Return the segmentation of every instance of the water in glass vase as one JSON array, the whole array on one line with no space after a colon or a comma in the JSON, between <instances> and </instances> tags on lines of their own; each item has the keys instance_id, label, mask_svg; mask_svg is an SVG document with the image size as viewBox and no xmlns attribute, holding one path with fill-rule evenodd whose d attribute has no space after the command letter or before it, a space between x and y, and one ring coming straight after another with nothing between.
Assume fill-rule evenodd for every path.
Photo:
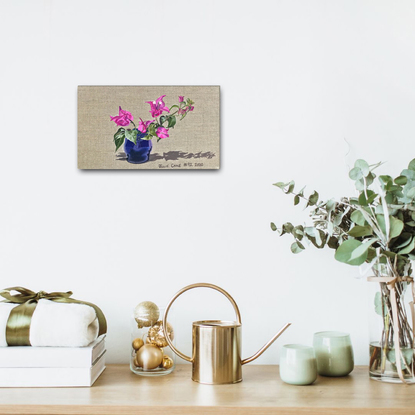
<instances>
[{"instance_id":1,"label":"water in glass vase","mask_svg":"<svg viewBox=\"0 0 415 415\"><path fill-rule=\"evenodd\" d=\"M395 349L386 347L382 349L379 342L372 342L370 345L370 359L369 370L371 379L395 383L402 383L398 375L397 370L395 354ZM401 363L403 375L408 383L415 383L415 379L413 378L411 373L414 369L414 349L406 347L401 349L402 356Z\"/></svg>"}]
</instances>

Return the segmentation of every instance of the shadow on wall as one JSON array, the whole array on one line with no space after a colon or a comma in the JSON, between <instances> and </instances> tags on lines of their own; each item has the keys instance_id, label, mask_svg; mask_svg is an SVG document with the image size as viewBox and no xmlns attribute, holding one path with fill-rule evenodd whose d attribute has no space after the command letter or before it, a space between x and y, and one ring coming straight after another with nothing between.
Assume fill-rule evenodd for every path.
<instances>
[{"instance_id":1,"label":"shadow on wall","mask_svg":"<svg viewBox=\"0 0 415 415\"><path fill-rule=\"evenodd\" d=\"M204 158L211 159L216 156L215 153L209 152L205 152L191 153L180 151L171 151L161 154L155 153L150 155L149 161L165 160L165 161L185 159L199 159ZM117 160L127 160L126 154L123 152L117 153Z\"/></svg>"}]
</instances>

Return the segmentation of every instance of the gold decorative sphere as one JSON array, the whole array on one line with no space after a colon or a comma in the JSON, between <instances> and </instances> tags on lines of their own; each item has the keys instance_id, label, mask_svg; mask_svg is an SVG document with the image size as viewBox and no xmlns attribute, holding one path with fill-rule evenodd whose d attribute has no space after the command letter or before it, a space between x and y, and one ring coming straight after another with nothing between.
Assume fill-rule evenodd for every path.
<instances>
[{"instance_id":1,"label":"gold decorative sphere","mask_svg":"<svg viewBox=\"0 0 415 415\"><path fill-rule=\"evenodd\" d=\"M163 353L157 346L150 344L146 344L141 347L137 352L135 360L139 367L141 367L144 369L153 369L158 367L162 363L163 359Z\"/></svg>"},{"instance_id":2,"label":"gold decorative sphere","mask_svg":"<svg viewBox=\"0 0 415 415\"><path fill-rule=\"evenodd\" d=\"M138 304L135 308L134 313L134 317L137 323L138 328L149 327L156 323L158 320L160 315L160 311L157 305L150 301L145 301Z\"/></svg>"},{"instance_id":3,"label":"gold decorative sphere","mask_svg":"<svg viewBox=\"0 0 415 415\"><path fill-rule=\"evenodd\" d=\"M148 336L147 339L149 339L150 343L151 343L159 347L167 347L168 345L167 341L164 334L163 327L163 322L161 321L157 321L157 323L150 328L148 332ZM170 340L173 340L174 336L174 332L173 328L170 323L167 322L167 330Z\"/></svg>"},{"instance_id":4,"label":"gold decorative sphere","mask_svg":"<svg viewBox=\"0 0 415 415\"><path fill-rule=\"evenodd\" d=\"M132 342L132 346L135 351L139 350L144 344L144 342L141 338L137 338Z\"/></svg>"},{"instance_id":5,"label":"gold decorative sphere","mask_svg":"<svg viewBox=\"0 0 415 415\"><path fill-rule=\"evenodd\" d=\"M172 368L173 364L174 364L173 360L170 356L166 355L163 356L162 364L161 364L163 368L167 370L168 369Z\"/></svg>"}]
</instances>

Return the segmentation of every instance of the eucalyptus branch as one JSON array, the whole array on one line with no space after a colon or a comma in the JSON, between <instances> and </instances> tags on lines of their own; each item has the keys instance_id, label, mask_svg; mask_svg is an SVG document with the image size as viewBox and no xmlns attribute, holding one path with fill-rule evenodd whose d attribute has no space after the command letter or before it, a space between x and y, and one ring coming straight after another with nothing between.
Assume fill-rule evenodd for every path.
<instances>
[{"instance_id":1,"label":"eucalyptus branch","mask_svg":"<svg viewBox=\"0 0 415 415\"><path fill-rule=\"evenodd\" d=\"M381 182L381 189L375 192L369 188L377 177L372 171L384 163L381 162L369 165L365 160L357 160L354 166L350 171L349 177L356 182L356 187L360 193L358 198L342 198L338 200L318 201L319 195L316 191L308 197L304 195L303 190L295 191L295 181L286 183L280 182L274 184L286 193L294 195L294 204L297 205L301 199L307 202L306 209L310 208L311 225L307 226L308 232L307 238L320 249L319 237L329 238L331 248L336 247L335 259L351 265L359 265L365 262L371 263L375 254L372 248L376 248L380 256L399 256L399 260L396 264L396 272L401 273L406 264L415 256L415 159L409 163L408 168L402 171L401 175L394 179L390 176L380 176ZM291 224L287 223L282 228L281 235L298 232ZM296 253L300 252L303 248L297 246L291 249ZM272 223L271 227L276 230L276 226ZM390 203L385 205L385 199ZM322 241L324 246L327 241Z\"/></svg>"}]
</instances>

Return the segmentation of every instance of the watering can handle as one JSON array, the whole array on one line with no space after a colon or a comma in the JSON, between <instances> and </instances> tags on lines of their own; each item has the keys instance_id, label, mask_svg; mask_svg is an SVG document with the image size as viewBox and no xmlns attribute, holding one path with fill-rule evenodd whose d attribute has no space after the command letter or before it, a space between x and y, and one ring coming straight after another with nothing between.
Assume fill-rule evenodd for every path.
<instances>
[{"instance_id":1,"label":"watering can handle","mask_svg":"<svg viewBox=\"0 0 415 415\"><path fill-rule=\"evenodd\" d=\"M165 338L171 349L180 357L185 360L189 362L193 362L193 358L188 357L175 348L166 330L167 326L167 318L169 310L173 303L180 295L189 290L196 288L210 288L218 291L228 298L228 299L232 304L235 310L236 315L238 324L241 324L241 318L239 309L235 301L231 296L231 295L221 288L215 285L207 283L199 283L195 284L192 284L185 287L178 291L170 301L167 306L163 318L163 329Z\"/></svg>"}]
</instances>

